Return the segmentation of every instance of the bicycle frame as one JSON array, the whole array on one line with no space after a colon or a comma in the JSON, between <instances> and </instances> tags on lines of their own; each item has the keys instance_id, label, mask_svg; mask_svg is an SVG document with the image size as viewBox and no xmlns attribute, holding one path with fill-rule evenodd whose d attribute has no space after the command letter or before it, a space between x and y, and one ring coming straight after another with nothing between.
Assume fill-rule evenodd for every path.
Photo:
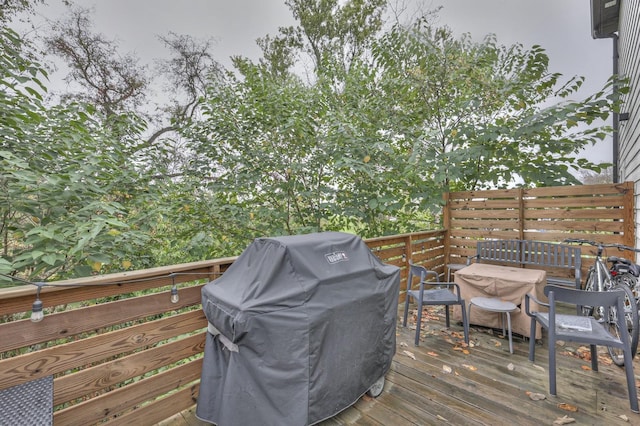
<instances>
[{"instance_id":1,"label":"bicycle frame","mask_svg":"<svg viewBox=\"0 0 640 426\"><path fill-rule=\"evenodd\" d=\"M611 281L612 277L610 272L608 268L602 258L602 253L603 249L599 245L597 254L594 265L594 269L597 275L597 287L593 290L600 291L605 291L611 289Z\"/></svg>"},{"instance_id":2,"label":"bicycle frame","mask_svg":"<svg viewBox=\"0 0 640 426\"><path fill-rule=\"evenodd\" d=\"M611 276L609 271L602 259L600 253L598 253L594 265L594 272L596 275L595 287L591 290L600 291L605 291L611 289ZM604 308L600 306L594 308L593 316L598 319L604 319L605 315Z\"/></svg>"}]
</instances>

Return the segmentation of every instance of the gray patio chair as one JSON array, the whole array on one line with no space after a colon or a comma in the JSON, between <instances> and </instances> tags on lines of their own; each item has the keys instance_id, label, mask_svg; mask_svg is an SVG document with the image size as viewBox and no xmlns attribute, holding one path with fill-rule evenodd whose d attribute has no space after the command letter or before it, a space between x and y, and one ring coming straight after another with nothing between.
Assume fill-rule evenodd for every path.
<instances>
[{"instance_id":1,"label":"gray patio chair","mask_svg":"<svg viewBox=\"0 0 640 426\"><path fill-rule=\"evenodd\" d=\"M418 312L416 325L415 344L418 347L420 334L422 314L422 307L428 305L445 305L445 310L446 326L450 328L450 317L449 306L454 305L460 305L461 309L465 343L469 343L469 327L466 312L465 300L460 297L460 288L456 283L450 282L440 282L438 274L434 271L427 270L425 267L410 263L407 281L407 296L405 300L405 305L403 321L403 326L406 326L408 314L409 302L411 298L418 304ZM415 278L419 278L419 290L412 290L413 282ZM426 281L429 276L436 278L434 281Z\"/></svg>"},{"instance_id":2,"label":"gray patio chair","mask_svg":"<svg viewBox=\"0 0 640 426\"><path fill-rule=\"evenodd\" d=\"M631 411L638 413L639 409L632 362L632 356L625 315L618 315L617 319L621 334L620 338L614 336L607 330L605 326L592 317L575 315L557 314L556 309L556 303L586 306L603 306L607 311L614 305L618 312L624 312L624 301L625 293L620 290L604 291L606 292L586 291L572 288L549 285L544 288L544 292L548 299L548 303L543 303L528 293L525 297L525 311L531 318L531 336L535 336L536 321L543 329L547 330L549 358L549 386L551 395L556 396L556 341L560 340L586 343L590 345L592 371L598 371L597 345L610 346L622 348L624 356L624 363ZM542 306L548 307L548 312L531 312L530 307L530 298ZM535 358L535 338L530 338L529 360L533 362Z\"/></svg>"}]
</instances>

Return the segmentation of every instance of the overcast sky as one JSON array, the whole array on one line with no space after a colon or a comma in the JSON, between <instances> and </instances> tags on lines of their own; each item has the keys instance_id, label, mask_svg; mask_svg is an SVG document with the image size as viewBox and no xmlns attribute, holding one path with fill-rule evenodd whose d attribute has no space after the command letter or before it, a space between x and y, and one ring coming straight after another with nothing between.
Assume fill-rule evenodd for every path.
<instances>
[{"instance_id":1,"label":"overcast sky","mask_svg":"<svg viewBox=\"0 0 640 426\"><path fill-rule=\"evenodd\" d=\"M255 59L261 54L254 41L267 34L275 34L280 26L292 25L294 21L283 0L76 0L77 4L95 9L94 18L96 30L118 41L124 52L134 52L146 62L167 54L157 37L170 31L215 41L214 56L226 66L230 66L229 56L240 55ZM490 32L496 34L500 44L522 43L526 49L538 43L546 50L550 58L550 71L562 73L566 77L581 75L587 78L580 97L584 97L600 89L612 72L612 39L593 40L590 29L590 0L422 0L423 9L431 9L442 5L438 24L450 26L456 34L469 33L479 41ZM611 161L610 140L587 151L586 156L592 160ZM48 0L51 6L39 10L45 18L54 19L63 11L60 0Z\"/></svg>"}]
</instances>

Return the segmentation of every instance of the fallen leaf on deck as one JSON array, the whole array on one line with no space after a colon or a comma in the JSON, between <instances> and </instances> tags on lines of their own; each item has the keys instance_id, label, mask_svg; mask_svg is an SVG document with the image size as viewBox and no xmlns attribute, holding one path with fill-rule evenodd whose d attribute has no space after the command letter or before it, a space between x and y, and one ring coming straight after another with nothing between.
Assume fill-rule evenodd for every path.
<instances>
[{"instance_id":1,"label":"fallen leaf on deck","mask_svg":"<svg viewBox=\"0 0 640 426\"><path fill-rule=\"evenodd\" d=\"M440 356L436 353L431 351L432 352L427 352L427 354L432 356L436 357Z\"/></svg>"},{"instance_id":2,"label":"fallen leaf on deck","mask_svg":"<svg viewBox=\"0 0 640 426\"><path fill-rule=\"evenodd\" d=\"M562 409L566 411L576 412L578 411L578 407L572 405L567 403L560 403L559 405L558 403L558 408Z\"/></svg>"},{"instance_id":3,"label":"fallen leaf on deck","mask_svg":"<svg viewBox=\"0 0 640 426\"><path fill-rule=\"evenodd\" d=\"M402 347L408 347L408 344L405 342L401 342L400 345Z\"/></svg>"},{"instance_id":4,"label":"fallen leaf on deck","mask_svg":"<svg viewBox=\"0 0 640 426\"><path fill-rule=\"evenodd\" d=\"M526 392L530 399L534 401L537 401L546 399L546 395L545 394L530 392Z\"/></svg>"},{"instance_id":5,"label":"fallen leaf on deck","mask_svg":"<svg viewBox=\"0 0 640 426\"><path fill-rule=\"evenodd\" d=\"M591 369L590 367L586 365L582 365L581 368L586 371L590 371Z\"/></svg>"},{"instance_id":6,"label":"fallen leaf on deck","mask_svg":"<svg viewBox=\"0 0 640 426\"><path fill-rule=\"evenodd\" d=\"M443 421L448 423L448 420L442 416L438 414L437 417L439 419Z\"/></svg>"},{"instance_id":7,"label":"fallen leaf on deck","mask_svg":"<svg viewBox=\"0 0 640 426\"><path fill-rule=\"evenodd\" d=\"M605 365L610 366L611 366L613 362L610 356L604 355L602 356L598 356L598 362Z\"/></svg>"},{"instance_id":8,"label":"fallen leaf on deck","mask_svg":"<svg viewBox=\"0 0 640 426\"><path fill-rule=\"evenodd\" d=\"M629 422L629 418L625 415L624 414L617 416L624 421L627 422Z\"/></svg>"},{"instance_id":9,"label":"fallen leaf on deck","mask_svg":"<svg viewBox=\"0 0 640 426\"><path fill-rule=\"evenodd\" d=\"M461 351L463 354L468 355L470 354L469 350L459 346L456 346L452 349L456 351Z\"/></svg>"},{"instance_id":10,"label":"fallen leaf on deck","mask_svg":"<svg viewBox=\"0 0 640 426\"><path fill-rule=\"evenodd\" d=\"M533 367L541 371L545 371L544 367L534 364L533 363Z\"/></svg>"},{"instance_id":11,"label":"fallen leaf on deck","mask_svg":"<svg viewBox=\"0 0 640 426\"><path fill-rule=\"evenodd\" d=\"M514 371L515 369L515 365L513 363L509 363L507 366L507 369L510 371Z\"/></svg>"},{"instance_id":12,"label":"fallen leaf on deck","mask_svg":"<svg viewBox=\"0 0 640 426\"><path fill-rule=\"evenodd\" d=\"M573 418L571 418L565 415L565 416L561 418L557 418L553 423L555 425L563 425L573 423L575 423L575 419Z\"/></svg>"},{"instance_id":13,"label":"fallen leaf on deck","mask_svg":"<svg viewBox=\"0 0 640 426\"><path fill-rule=\"evenodd\" d=\"M452 373L452 371L453 371L451 367L446 365L443 365L442 369L443 373L448 374Z\"/></svg>"},{"instance_id":14,"label":"fallen leaf on deck","mask_svg":"<svg viewBox=\"0 0 640 426\"><path fill-rule=\"evenodd\" d=\"M404 354L409 357L413 359L413 360L417 360L416 359L415 355L412 352L405 350L404 349L403 354Z\"/></svg>"},{"instance_id":15,"label":"fallen leaf on deck","mask_svg":"<svg viewBox=\"0 0 640 426\"><path fill-rule=\"evenodd\" d=\"M468 369L472 371L477 371L477 367L470 365L466 364L462 364L463 367Z\"/></svg>"}]
</instances>

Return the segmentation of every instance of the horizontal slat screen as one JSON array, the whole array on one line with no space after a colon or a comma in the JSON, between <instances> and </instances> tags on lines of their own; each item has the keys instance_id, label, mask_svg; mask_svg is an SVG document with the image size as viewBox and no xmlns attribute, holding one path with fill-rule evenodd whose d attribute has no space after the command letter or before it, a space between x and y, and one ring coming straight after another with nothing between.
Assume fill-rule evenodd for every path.
<instances>
[{"instance_id":1,"label":"horizontal slat screen","mask_svg":"<svg viewBox=\"0 0 640 426\"><path fill-rule=\"evenodd\" d=\"M453 192L445 195L446 207L444 211L445 228L449 229L449 263L463 263L466 258L474 255L477 241L489 239L521 239L552 242L561 242L567 238L580 238L606 243L617 243L633 246L635 240L633 182L610 184L482 191ZM594 249L590 246L582 246L584 274L593 261Z\"/></svg>"}]
</instances>

